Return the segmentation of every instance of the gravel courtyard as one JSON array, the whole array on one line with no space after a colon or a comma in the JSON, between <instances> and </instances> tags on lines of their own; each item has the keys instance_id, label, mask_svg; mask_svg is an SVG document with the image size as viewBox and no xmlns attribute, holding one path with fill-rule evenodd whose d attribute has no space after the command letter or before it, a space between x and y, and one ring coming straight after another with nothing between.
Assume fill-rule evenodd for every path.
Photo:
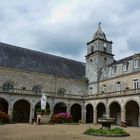
<instances>
[{"instance_id":1,"label":"gravel courtyard","mask_svg":"<svg viewBox=\"0 0 140 140\"><path fill-rule=\"evenodd\" d=\"M10 124L6 125L0 125L0 140L117 140L140 140L140 128L131 127L125 128L126 131L130 133L131 136L127 137L118 138L100 137L91 136L85 135L83 133L86 129L90 127L98 128L101 126L97 125L86 124L74 125L41 125L23 124Z\"/></svg>"}]
</instances>

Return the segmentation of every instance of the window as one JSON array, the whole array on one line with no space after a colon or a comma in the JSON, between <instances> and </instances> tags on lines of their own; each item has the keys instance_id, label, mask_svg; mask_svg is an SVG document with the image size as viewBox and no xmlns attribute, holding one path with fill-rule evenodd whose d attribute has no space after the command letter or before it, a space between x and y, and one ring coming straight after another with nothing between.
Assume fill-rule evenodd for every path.
<instances>
[{"instance_id":1,"label":"window","mask_svg":"<svg viewBox=\"0 0 140 140\"><path fill-rule=\"evenodd\" d=\"M134 65L134 69L137 69L138 67L138 59L134 59L133 63Z\"/></svg>"},{"instance_id":2,"label":"window","mask_svg":"<svg viewBox=\"0 0 140 140\"><path fill-rule=\"evenodd\" d=\"M95 52L94 51L94 46L91 46L91 53Z\"/></svg>"},{"instance_id":3,"label":"window","mask_svg":"<svg viewBox=\"0 0 140 140\"><path fill-rule=\"evenodd\" d=\"M26 90L26 87L22 87L22 90Z\"/></svg>"},{"instance_id":4,"label":"window","mask_svg":"<svg viewBox=\"0 0 140 140\"><path fill-rule=\"evenodd\" d=\"M107 76L108 72L108 69L106 68L104 68L104 76Z\"/></svg>"},{"instance_id":5,"label":"window","mask_svg":"<svg viewBox=\"0 0 140 140\"><path fill-rule=\"evenodd\" d=\"M60 89L58 89L57 94L60 95L64 95L66 93L66 89L62 88Z\"/></svg>"},{"instance_id":6,"label":"window","mask_svg":"<svg viewBox=\"0 0 140 140\"><path fill-rule=\"evenodd\" d=\"M121 91L121 84L122 83L118 82L116 84L116 91Z\"/></svg>"},{"instance_id":7,"label":"window","mask_svg":"<svg viewBox=\"0 0 140 140\"><path fill-rule=\"evenodd\" d=\"M32 91L38 94L39 93L41 93L42 89L41 90L41 85L35 85L34 87L33 85Z\"/></svg>"},{"instance_id":8,"label":"window","mask_svg":"<svg viewBox=\"0 0 140 140\"><path fill-rule=\"evenodd\" d=\"M138 79L134 79L133 82L133 89L138 89L139 85L138 87Z\"/></svg>"},{"instance_id":9,"label":"window","mask_svg":"<svg viewBox=\"0 0 140 140\"><path fill-rule=\"evenodd\" d=\"M106 85L103 85L103 93L107 92L106 91Z\"/></svg>"},{"instance_id":10,"label":"window","mask_svg":"<svg viewBox=\"0 0 140 140\"><path fill-rule=\"evenodd\" d=\"M116 73L117 66L113 66L112 69L111 73L114 74Z\"/></svg>"},{"instance_id":11,"label":"window","mask_svg":"<svg viewBox=\"0 0 140 140\"><path fill-rule=\"evenodd\" d=\"M107 50L107 45L108 44L104 43L103 51L106 52Z\"/></svg>"},{"instance_id":12,"label":"window","mask_svg":"<svg viewBox=\"0 0 140 140\"><path fill-rule=\"evenodd\" d=\"M126 62L128 63L124 63L123 66L123 72L126 72L128 69L128 64L130 63Z\"/></svg>"},{"instance_id":13,"label":"window","mask_svg":"<svg viewBox=\"0 0 140 140\"><path fill-rule=\"evenodd\" d=\"M11 90L11 93L14 89L14 84L11 82L8 82L4 83L2 87L2 91L10 92Z\"/></svg>"}]
</instances>

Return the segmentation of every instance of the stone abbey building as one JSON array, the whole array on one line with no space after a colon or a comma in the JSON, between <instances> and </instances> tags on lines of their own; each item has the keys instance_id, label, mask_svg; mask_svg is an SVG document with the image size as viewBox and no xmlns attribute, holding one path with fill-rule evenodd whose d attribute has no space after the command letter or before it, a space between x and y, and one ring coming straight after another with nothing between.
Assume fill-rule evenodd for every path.
<instances>
[{"instance_id":1,"label":"stone abbey building","mask_svg":"<svg viewBox=\"0 0 140 140\"><path fill-rule=\"evenodd\" d=\"M132 56L116 61L112 52L112 41L108 41L105 34L102 30L100 24L99 26L92 39L92 40L87 43L87 48L86 63L76 61L56 56L44 53L26 49L2 43L0 43L0 110L9 114L11 120L18 122L31 122L36 116L36 109L40 107L41 94L45 93L47 97L47 108L49 108L51 114L55 114L59 112L70 112L75 122L82 121L88 123L97 123L98 118L102 116L106 112L107 116L114 117L116 125L121 123L119 122L127 122L128 125L135 126L140 126L140 89L139 91L140 83L140 54L136 54Z\"/></svg>"}]
</instances>

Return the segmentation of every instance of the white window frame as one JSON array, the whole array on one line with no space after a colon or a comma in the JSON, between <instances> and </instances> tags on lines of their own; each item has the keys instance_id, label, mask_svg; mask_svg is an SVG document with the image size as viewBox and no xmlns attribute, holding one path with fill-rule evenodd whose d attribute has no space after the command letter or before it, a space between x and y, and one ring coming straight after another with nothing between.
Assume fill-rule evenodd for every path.
<instances>
[{"instance_id":1,"label":"white window frame","mask_svg":"<svg viewBox=\"0 0 140 140\"><path fill-rule=\"evenodd\" d=\"M128 68L128 64L126 63L124 64L123 65L123 72L126 72Z\"/></svg>"},{"instance_id":2,"label":"white window frame","mask_svg":"<svg viewBox=\"0 0 140 140\"><path fill-rule=\"evenodd\" d=\"M117 82L116 85L116 91L121 91L121 82Z\"/></svg>"},{"instance_id":3,"label":"white window frame","mask_svg":"<svg viewBox=\"0 0 140 140\"><path fill-rule=\"evenodd\" d=\"M113 66L111 70L111 72L113 75L117 73L116 72L117 67L115 66Z\"/></svg>"},{"instance_id":4,"label":"white window frame","mask_svg":"<svg viewBox=\"0 0 140 140\"><path fill-rule=\"evenodd\" d=\"M134 59L133 62L134 69L137 69L139 64L138 61L138 59Z\"/></svg>"},{"instance_id":5,"label":"white window frame","mask_svg":"<svg viewBox=\"0 0 140 140\"><path fill-rule=\"evenodd\" d=\"M108 72L108 69L106 67L104 70L104 76L107 76Z\"/></svg>"},{"instance_id":6,"label":"white window frame","mask_svg":"<svg viewBox=\"0 0 140 140\"><path fill-rule=\"evenodd\" d=\"M133 79L133 89L138 89L139 87L139 80L137 79Z\"/></svg>"},{"instance_id":7,"label":"white window frame","mask_svg":"<svg viewBox=\"0 0 140 140\"><path fill-rule=\"evenodd\" d=\"M102 89L105 94L106 91L106 85L103 85Z\"/></svg>"}]
</instances>

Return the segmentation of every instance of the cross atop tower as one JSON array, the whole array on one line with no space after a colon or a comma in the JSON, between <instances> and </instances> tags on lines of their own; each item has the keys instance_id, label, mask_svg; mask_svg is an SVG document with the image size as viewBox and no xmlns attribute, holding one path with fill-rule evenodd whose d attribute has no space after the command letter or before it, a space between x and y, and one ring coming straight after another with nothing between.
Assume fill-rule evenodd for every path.
<instances>
[{"instance_id":1,"label":"cross atop tower","mask_svg":"<svg viewBox=\"0 0 140 140\"><path fill-rule=\"evenodd\" d=\"M98 26L101 27L101 22L100 23L99 21Z\"/></svg>"}]
</instances>

